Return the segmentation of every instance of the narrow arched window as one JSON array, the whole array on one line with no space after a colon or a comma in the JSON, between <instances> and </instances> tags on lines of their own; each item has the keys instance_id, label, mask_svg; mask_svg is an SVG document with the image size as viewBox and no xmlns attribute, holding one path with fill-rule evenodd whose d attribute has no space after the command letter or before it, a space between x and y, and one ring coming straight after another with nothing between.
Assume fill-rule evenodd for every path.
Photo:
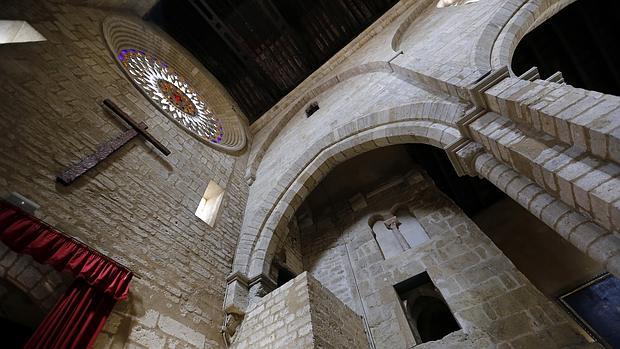
<instances>
[{"instance_id":1,"label":"narrow arched window","mask_svg":"<svg viewBox=\"0 0 620 349\"><path fill-rule=\"evenodd\" d=\"M408 242L411 247L419 245L429 240L429 236L416 217L411 214L409 210L405 208L401 208L395 213L401 223L400 227L400 232Z\"/></svg>"}]
</instances>

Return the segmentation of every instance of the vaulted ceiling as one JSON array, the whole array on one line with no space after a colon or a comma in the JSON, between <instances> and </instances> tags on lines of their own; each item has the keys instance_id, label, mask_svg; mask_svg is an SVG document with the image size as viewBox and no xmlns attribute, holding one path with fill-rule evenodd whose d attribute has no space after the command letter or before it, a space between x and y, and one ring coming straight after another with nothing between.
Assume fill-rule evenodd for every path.
<instances>
[{"instance_id":1,"label":"vaulted ceiling","mask_svg":"<svg viewBox=\"0 0 620 349\"><path fill-rule=\"evenodd\" d=\"M144 18L157 24L196 56L224 85L252 122L265 112L391 7L397 0L161 0Z\"/></svg>"}]
</instances>

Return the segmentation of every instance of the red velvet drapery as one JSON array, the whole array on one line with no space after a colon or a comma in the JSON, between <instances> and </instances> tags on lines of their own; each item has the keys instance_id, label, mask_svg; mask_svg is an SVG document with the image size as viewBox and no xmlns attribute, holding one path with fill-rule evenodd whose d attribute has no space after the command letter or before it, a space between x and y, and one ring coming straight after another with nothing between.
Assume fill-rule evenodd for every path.
<instances>
[{"instance_id":1,"label":"red velvet drapery","mask_svg":"<svg viewBox=\"0 0 620 349\"><path fill-rule=\"evenodd\" d=\"M0 201L0 240L16 252L31 255L36 261L53 266L56 270L67 270L77 277L76 279L39 326L25 348L63 349L68 348L90 348L116 301L126 299L129 291L129 283L133 275L130 271L84 245L76 241L9 204Z\"/></svg>"}]
</instances>

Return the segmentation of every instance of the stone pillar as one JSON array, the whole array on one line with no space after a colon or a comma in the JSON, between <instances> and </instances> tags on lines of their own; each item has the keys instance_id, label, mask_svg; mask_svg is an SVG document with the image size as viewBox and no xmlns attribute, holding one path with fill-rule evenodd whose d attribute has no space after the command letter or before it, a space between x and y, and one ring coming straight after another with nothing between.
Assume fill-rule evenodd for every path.
<instances>
[{"instance_id":1,"label":"stone pillar","mask_svg":"<svg viewBox=\"0 0 620 349\"><path fill-rule=\"evenodd\" d=\"M393 216L393 217L385 221L384 222L386 228L392 231L394 236L398 242L403 252L404 251L410 249L411 247L402 234L399 229L399 227L401 223L396 216Z\"/></svg>"},{"instance_id":2,"label":"stone pillar","mask_svg":"<svg viewBox=\"0 0 620 349\"><path fill-rule=\"evenodd\" d=\"M613 276L620 277L620 236L603 228L589 218L574 210L569 206L551 195L533 181L500 162L491 154L482 151L472 156L470 160L463 161L472 164L479 175L487 179L510 197L533 214L581 251L603 265Z\"/></svg>"},{"instance_id":3,"label":"stone pillar","mask_svg":"<svg viewBox=\"0 0 620 349\"><path fill-rule=\"evenodd\" d=\"M237 328L245 315L245 311L248 303L249 289L249 281L241 272L235 272L228 276L224 304L224 310L226 314L225 321L222 327L222 333L230 339L235 335Z\"/></svg>"}]
</instances>

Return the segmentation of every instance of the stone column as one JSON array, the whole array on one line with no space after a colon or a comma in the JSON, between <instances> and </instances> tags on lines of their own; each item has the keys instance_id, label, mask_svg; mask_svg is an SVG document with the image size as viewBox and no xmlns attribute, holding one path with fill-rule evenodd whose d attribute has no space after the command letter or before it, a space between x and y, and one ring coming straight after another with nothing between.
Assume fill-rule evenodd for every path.
<instances>
[{"instance_id":1,"label":"stone column","mask_svg":"<svg viewBox=\"0 0 620 349\"><path fill-rule=\"evenodd\" d=\"M598 225L590 218L574 210L569 206L548 193L536 183L499 161L491 154L482 151L470 157L469 162L478 174L488 180L564 238L581 251L603 265L613 276L620 277L620 237L613 232L607 230Z\"/></svg>"},{"instance_id":2,"label":"stone column","mask_svg":"<svg viewBox=\"0 0 620 349\"><path fill-rule=\"evenodd\" d=\"M411 247L402 234L399 229L399 227L401 223L396 216L393 216L393 217L385 221L384 222L386 228L392 231L394 236L398 242L403 252L404 251L410 249Z\"/></svg>"}]
</instances>

